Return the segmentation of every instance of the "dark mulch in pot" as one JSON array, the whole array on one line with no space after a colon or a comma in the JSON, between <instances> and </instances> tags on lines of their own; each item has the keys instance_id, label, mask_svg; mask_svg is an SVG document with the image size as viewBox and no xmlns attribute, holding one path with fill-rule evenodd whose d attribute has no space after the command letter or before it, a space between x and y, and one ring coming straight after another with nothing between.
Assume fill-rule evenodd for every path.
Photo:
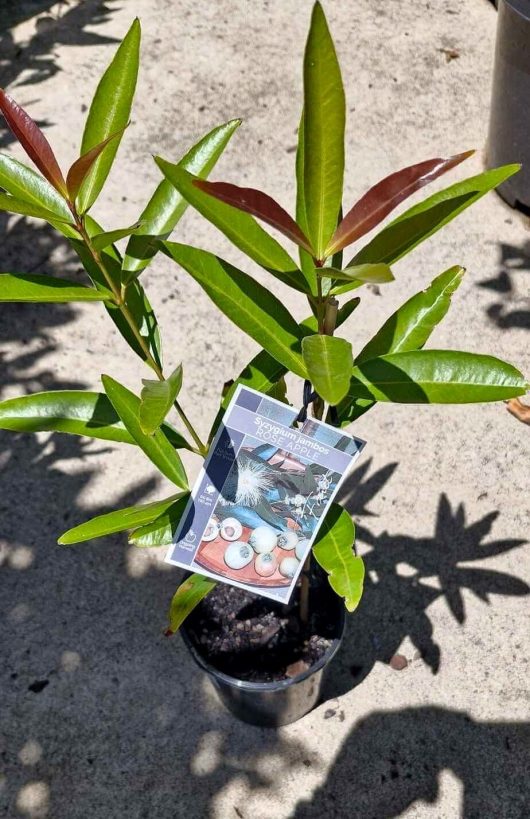
<instances>
[{"instance_id":1,"label":"dark mulch in pot","mask_svg":"<svg viewBox=\"0 0 530 819\"><path fill-rule=\"evenodd\" d=\"M309 622L306 628L302 626L299 616L299 585L295 590L288 605L279 604L244 590L221 583L203 600L186 621L187 631L200 654L219 671L242 680L257 682L272 682L297 676L319 661L331 645L335 636L339 607L342 603L333 593L325 577L319 573L311 583Z\"/></svg>"}]
</instances>

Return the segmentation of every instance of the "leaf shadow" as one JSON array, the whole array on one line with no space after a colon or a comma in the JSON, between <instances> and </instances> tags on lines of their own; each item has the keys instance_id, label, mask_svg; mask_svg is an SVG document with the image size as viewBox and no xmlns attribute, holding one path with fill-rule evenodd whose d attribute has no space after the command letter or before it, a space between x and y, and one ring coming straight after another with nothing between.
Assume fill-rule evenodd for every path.
<instances>
[{"instance_id":1,"label":"leaf shadow","mask_svg":"<svg viewBox=\"0 0 530 819\"><path fill-rule=\"evenodd\" d=\"M487 307L486 312L490 320L500 329L519 329L530 330L530 301L528 297L528 284L526 280L530 272L530 241L526 241L521 247L501 242L499 246L500 253L499 270L495 277L478 282L478 286L497 295L498 299Z\"/></svg>"},{"instance_id":2,"label":"leaf shadow","mask_svg":"<svg viewBox=\"0 0 530 819\"><path fill-rule=\"evenodd\" d=\"M526 596L530 591L528 585L519 578L492 568L478 567L469 564L502 555L523 545L526 541L521 539L487 540L499 512L492 511L476 521L468 522L464 503L453 505L443 492L439 498L437 515L433 535L419 538L385 531L378 535L373 533L365 520L357 520L356 529L366 569L364 594L358 609L349 618L345 640L336 660L337 672L328 683L326 697L337 697L359 684L370 673L376 662L389 663L406 637L412 642L418 655L434 674L439 672L443 648L434 640L432 623L427 609L436 601L443 598L456 624L463 625L466 619L465 592L469 592L485 603L492 603L492 596ZM357 468L342 491L341 500L354 516L368 519L371 514L369 503L392 476L397 465L392 462L369 476L367 463Z\"/></svg>"},{"instance_id":3,"label":"leaf shadow","mask_svg":"<svg viewBox=\"0 0 530 819\"><path fill-rule=\"evenodd\" d=\"M453 795L460 797L460 788L452 788L451 807L463 819L477 819L485 816L506 819L524 819L530 799L529 779L526 772L530 763L530 722L480 721L472 718L468 713L435 706L425 706L392 711L375 711L358 722L343 744L324 782L308 799L302 797L292 815L294 819L318 819L325 816L347 816L351 819L394 819L405 814L412 805L422 812L421 803L429 804L428 815L458 815L444 811L445 782L441 778L442 773L449 771L456 777L463 792L462 803L456 807Z\"/></svg>"}]
</instances>

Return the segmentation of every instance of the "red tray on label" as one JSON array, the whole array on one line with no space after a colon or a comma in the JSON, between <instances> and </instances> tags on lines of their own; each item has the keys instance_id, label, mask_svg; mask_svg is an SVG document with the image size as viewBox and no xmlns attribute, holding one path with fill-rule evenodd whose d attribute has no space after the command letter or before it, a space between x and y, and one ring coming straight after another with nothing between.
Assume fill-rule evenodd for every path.
<instances>
[{"instance_id":1,"label":"red tray on label","mask_svg":"<svg viewBox=\"0 0 530 819\"><path fill-rule=\"evenodd\" d=\"M291 585L292 578L286 578L276 569L273 575L266 577L259 575L254 568L254 560L241 569L230 569L224 561L224 554L230 542L219 536L211 541L202 541L194 558L194 562L211 572L245 584L266 587L282 587ZM272 553L277 559L279 564L282 558L291 556L295 557L294 550L287 551L276 546ZM253 530L243 525L243 532L238 540L247 543Z\"/></svg>"}]
</instances>

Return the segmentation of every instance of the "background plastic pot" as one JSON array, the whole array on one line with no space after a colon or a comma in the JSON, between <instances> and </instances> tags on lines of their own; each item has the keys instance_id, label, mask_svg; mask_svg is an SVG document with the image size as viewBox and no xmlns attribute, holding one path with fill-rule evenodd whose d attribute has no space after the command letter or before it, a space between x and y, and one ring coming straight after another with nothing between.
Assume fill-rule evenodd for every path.
<instances>
[{"instance_id":1,"label":"background plastic pot","mask_svg":"<svg viewBox=\"0 0 530 819\"><path fill-rule=\"evenodd\" d=\"M499 0L495 57L487 157L487 163L490 168L505 164L520 162L523 166L521 171L502 184L497 190L504 200L513 207L530 208L530 0Z\"/></svg>"},{"instance_id":2,"label":"background plastic pot","mask_svg":"<svg viewBox=\"0 0 530 819\"><path fill-rule=\"evenodd\" d=\"M185 623L180 630L184 641L196 663L204 670L213 684L225 706L242 721L256 725L271 727L276 727L294 722L309 712L320 700L323 682L330 663L340 646L345 628L345 609L342 600L336 597L336 612L334 612L335 632L332 644L320 660L305 672L297 677L276 682L259 683L244 681L227 675L217 670L201 653Z\"/></svg>"}]
</instances>

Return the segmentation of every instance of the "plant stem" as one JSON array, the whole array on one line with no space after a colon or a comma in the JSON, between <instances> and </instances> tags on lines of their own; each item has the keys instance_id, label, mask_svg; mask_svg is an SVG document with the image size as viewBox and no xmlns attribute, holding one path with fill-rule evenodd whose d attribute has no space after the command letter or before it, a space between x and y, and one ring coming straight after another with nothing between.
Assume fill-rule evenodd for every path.
<instances>
[{"instance_id":1,"label":"plant stem","mask_svg":"<svg viewBox=\"0 0 530 819\"><path fill-rule=\"evenodd\" d=\"M301 575L300 598L299 607L300 619L303 625L307 626L309 618L309 611L310 571L311 552L307 557L304 564Z\"/></svg>"},{"instance_id":2,"label":"plant stem","mask_svg":"<svg viewBox=\"0 0 530 819\"><path fill-rule=\"evenodd\" d=\"M116 285L103 260L99 251L94 249L81 217L76 214L76 225L85 245L104 277L115 298L116 305L127 322L145 356L147 362L155 372L159 380L163 381L164 377L162 369L152 354L147 342L140 332L126 302L126 289ZM196 444L196 449L191 450L203 457L207 454L208 448L201 440L179 402L175 399L174 406L184 425Z\"/></svg>"}]
</instances>

